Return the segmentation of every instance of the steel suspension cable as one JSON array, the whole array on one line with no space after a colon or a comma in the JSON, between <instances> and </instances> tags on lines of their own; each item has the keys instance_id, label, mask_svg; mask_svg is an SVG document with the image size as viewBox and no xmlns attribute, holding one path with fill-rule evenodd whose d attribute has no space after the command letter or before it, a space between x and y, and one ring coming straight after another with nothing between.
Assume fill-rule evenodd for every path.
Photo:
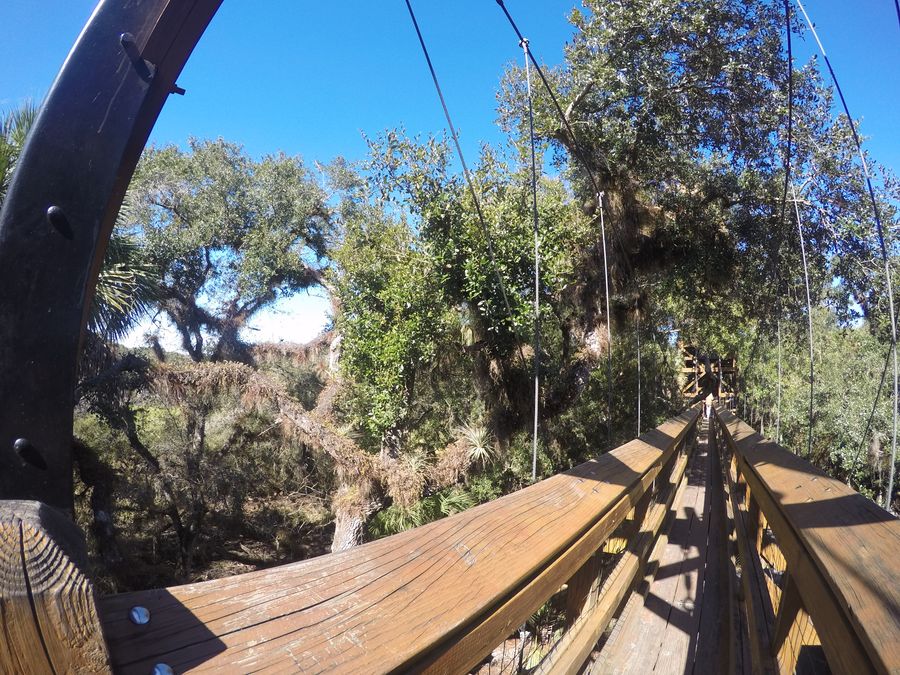
<instances>
[{"instance_id":1,"label":"steel suspension cable","mask_svg":"<svg viewBox=\"0 0 900 675\"><path fill-rule=\"evenodd\" d=\"M813 320L807 256L796 190L790 180L791 167L793 101L793 70L791 9L790 0L784 0L787 59L787 144L785 164L785 178L780 222L784 223L788 186L791 190L801 251L805 287L808 324L808 337L810 360L808 420L807 458L812 459L812 449L814 422L814 384L815 380ZM781 334L779 321L778 339L779 357L778 370L779 385L778 434L780 438L781 364Z\"/></svg>"},{"instance_id":2,"label":"steel suspension cable","mask_svg":"<svg viewBox=\"0 0 900 675\"><path fill-rule=\"evenodd\" d=\"M449 128L463 171L464 176L474 204L479 222L485 239L492 268L497 280L510 325L516 337L519 357L523 368L527 368L522 347L523 342L515 323L503 280L498 268L491 235L484 216L470 172L466 163L457 132L453 122L422 34L413 9L409 0L405 0L407 8L425 58Z\"/></svg>"},{"instance_id":3,"label":"steel suspension cable","mask_svg":"<svg viewBox=\"0 0 900 675\"><path fill-rule=\"evenodd\" d=\"M641 389L642 385L641 378L641 358L640 313L638 300L636 298L635 305L636 336L637 350L637 413L636 417L637 421L637 435L640 436L641 432Z\"/></svg>"},{"instance_id":4,"label":"steel suspension cable","mask_svg":"<svg viewBox=\"0 0 900 675\"><path fill-rule=\"evenodd\" d=\"M809 350L810 364L810 375L808 436L807 453L807 458L812 459L812 450L814 415L814 355L813 332L813 319L811 307L811 298L807 258L797 195L796 190L793 185L791 187L801 249L808 313Z\"/></svg>"},{"instance_id":5,"label":"steel suspension cable","mask_svg":"<svg viewBox=\"0 0 900 675\"><path fill-rule=\"evenodd\" d=\"M529 48L527 39L523 39L520 43L524 51L527 88L531 165L532 199L533 230L534 240L534 402L532 476L532 480L536 481L537 467L539 417L540 338L541 331L539 286L540 278L539 218L537 199L537 171L533 111L533 103L529 59Z\"/></svg>"},{"instance_id":6,"label":"steel suspension cable","mask_svg":"<svg viewBox=\"0 0 900 675\"><path fill-rule=\"evenodd\" d=\"M893 368L892 439L888 489L885 495L885 508L890 508L896 465L898 421L898 397L900 386L898 378L897 329L890 264L881 219L869 170L854 121L836 75L814 25L800 0L796 0L821 52L843 106L861 164L873 210L878 238L885 271L885 278L890 311Z\"/></svg>"},{"instance_id":7,"label":"steel suspension cable","mask_svg":"<svg viewBox=\"0 0 900 675\"><path fill-rule=\"evenodd\" d=\"M607 391L608 415L607 419L608 423L608 439L612 442L612 375L613 371L612 366L612 348L610 301L606 238L603 200L604 194L601 190L597 195L600 217L602 250L604 269L604 283L606 303L607 353L607 376L608 384Z\"/></svg>"},{"instance_id":8,"label":"steel suspension cable","mask_svg":"<svg viewBox=\"0 0 900 675\"><path fill-rule=\"evenodd\" d=\"M604 281L607 324L607 368L608 390L607 394L608 410L607 416L608 424L608 439L612 441L612 343L610 317L609 271L608 264L603 201L604 194L594 173L586 159L578 148L577 138L551 86L533 53L530 48L525 51L540 78L553 104L560 119L572 140L571 152L582 166L590 181L599 209L604 270ZM520 42L527 42L502 0L496 0ZM617 242L622 251L622 258L629 272L633 271L629 260L627 250L618 235L614 230Z\"/></svg>"},{"instance_id":9,"label":"steel suspension cable","mask_svg":"<svg viewBox=\"0 0 900 675\"><path fill-rule=\"evenodd\" d=\"M775 331L778 336L778 380L775 387L775 442L781 444L781 315L780 311L779 315L775 322Z\"/></svg>"},{"instance_id":10,"label":"steel suspension cable","mask_svg":"<svg viewBox=\"0 0 900 675\"><path fill-rule=\"evenodd\" d=\"M790 0L784 0L786 32L787 62L787 141L784 162L785 173L779 226L784 226L788 191L791 175L792 135L793 78L792 57L792 40ZM777 331L778 366L777 375L776 432L776 441L780 444L782 379L781 344L781 318L783 311L780 268L776 261L775 265L778 297ZM781 238L779 235L779 244L776 253L776 260L780 255L780 242Z\"/></svg>"}]
</instances>

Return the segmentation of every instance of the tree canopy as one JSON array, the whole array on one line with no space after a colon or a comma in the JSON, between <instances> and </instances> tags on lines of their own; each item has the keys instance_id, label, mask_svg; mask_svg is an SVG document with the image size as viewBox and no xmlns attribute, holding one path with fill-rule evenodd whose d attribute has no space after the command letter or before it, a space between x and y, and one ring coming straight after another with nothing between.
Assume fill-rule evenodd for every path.
<instances>
[{"instance_id":1,"label":"tree canopy","mask_svg":"<svg viewBox=\"0 0 900 675\"><path fill-rule=\"evenodd\" d=\"M446 137L411 137L398 128L371 135L367 159L354 165L339 158L326 167L327 182L317 183L300 158L277 154L257 159L223 139L147 149L138 168L118 232L142 251L157 282L152 307L168 316L179 332L184 354L145 349L85 384L79 419L86 485L128 507L120 527L153 531L175 578L188 579L197 562L208 567L249 522L261 563L299 554L266 544L260 530L273 526L295 545L308 532L335 550L432 520L519 488L530 482L533 369L539 359L539 476L546 477L635 436L635 400L641 391L644 430L682 407L677 341L739 360L742 413L766 430L777 417L785 446L805 448L809 358L805 349L806 306L798 237L807 244L816 335L813 461L871 496L896 504L896 495L882 495L889 395L872 404L890 334L879 245L847 118L833 114L833 97L815 61L787 67L782 4L763 0L611 0L572 10L573 35L562 64L545 72L567 120L563 123L547 90L534 88L539 165L552 167L537 183L538 233L541 251L541 347L534 350L532 185L524 71L511 65L498 84L498 120L510 143L483 147L472 170L473 192L459 173ZM240 334L252 317L278 299L317 286L332 298L332 326L309 345L250 345ZM869 161L878 173L878 203L885 221L896 222L897 183L889 170ZM600 220L602 200L611 289L607 308ZM783 365L781 409L776 392L779 351ZM790 175L786 177L788 120L791 127Z\"/></svg>"}]
</instances>

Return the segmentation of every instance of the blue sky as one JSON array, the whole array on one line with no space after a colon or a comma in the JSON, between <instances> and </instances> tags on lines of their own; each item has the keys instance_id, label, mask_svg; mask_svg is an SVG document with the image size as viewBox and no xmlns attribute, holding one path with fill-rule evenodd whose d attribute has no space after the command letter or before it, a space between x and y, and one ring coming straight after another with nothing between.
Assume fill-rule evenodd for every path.
<instances>
[{"instance_id":1,"label":"blue sky","mask_svg":"<svg viewBox=\"0 0 900 675\"><path fill-rule=\"evenodd\" d=\"M178 80L188 95L170 97L150 140L159 143L184 143L188 136L221 137L242 143L255 156L279 150L303 156L310 164L340 155L359 160L366 151L361 131L371 135L402 124L410 133L439 133L445 124L403 0L316 2L309 0L226 0ZM495 94L500 75L510 61L521 62L521 51L495 0L417 0L413 4L467 155L475 158L480 141L500 141L495 121ZM874 158L900 170L900 139L895 128L900 99L900 29L892 0L808 0L805 6L815 22L855 115ZM9 109L28 97L40 101L95 4L94 0L0 0L0 109ZM559 63L572 30L566 19L576 0L509 0L505 2L540 59L549 64ZM324 299L301 297L261 316L249 338L306 342L320 330L328 307ZM805 59L816 47L810 35L795 46L798 59Z\"/></svg>"}]
</instances>

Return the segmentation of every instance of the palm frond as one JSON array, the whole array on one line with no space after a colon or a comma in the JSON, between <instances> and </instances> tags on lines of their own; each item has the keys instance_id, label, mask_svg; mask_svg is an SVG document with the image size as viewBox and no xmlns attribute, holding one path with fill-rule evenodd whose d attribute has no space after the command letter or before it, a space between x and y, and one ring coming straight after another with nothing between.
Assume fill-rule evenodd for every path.
<instances>
[{"instance_id":1,"label":"palm frond","mask_svg":"<svg viewBox=\"0 0 900 675\"><path fill-rule=\"evenodd\" d=\"M492 437L488 428L483 425L471 424L467 423L457 429L457 433L462 441L468 446L468 455L470 462L474 463L479 462L483 466L494 459L494 450L492 444Z\"/></svg>"},{"instance_id":2,"label":"palm frond","mask_svg":"<svg viewBox=\"0 0 900 675\"><path fill-rule=\"evenodd\" d=\"M18 159L38 112L38 108L31 100L27 100L18 107L3 114L0 120L0 205L2 205Z\"/></svg>"}]
</instances>

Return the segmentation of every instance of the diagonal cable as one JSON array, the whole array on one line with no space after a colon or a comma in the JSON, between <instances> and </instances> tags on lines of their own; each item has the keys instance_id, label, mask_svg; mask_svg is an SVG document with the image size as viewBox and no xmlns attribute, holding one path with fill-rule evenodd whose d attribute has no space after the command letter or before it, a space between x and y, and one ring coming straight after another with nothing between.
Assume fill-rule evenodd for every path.
<instances>
[{"instance_id":1,"label":"diagonal cable","mask_svg":"<svg viewBox=\"0 0 900 675\"><path fill-rule=\"evenodd\" d=\"M563 124L572 140L572 152L587 174L593 188L599 209L604 270L604 280L607 323L607 375L608 383L607 402L608 406L607 417L609 441L612 441L612 342L610 316L609 272L607 253L603 200L604 194L588 162L579 149L576 136L549 82L530 48L526 48L527 55L543 83ZM521 43L528 44L502 0L496 0ZM623 253L622 258L628 268L629 274L633 272L627 251L618 234L614 231L617 242Z\"/></svg>"},{"instance_id":2,"label":"diagonal cable","mask_svg":"<svg viewBox=\"0 0 900 675\"><path fill-rule=\"evenodd\" d=\"M418 23L409 0L405 0L407 8L417 35L442 107L463 171L464 176L476 210L478 219L484 235L493 271L497 280L510 325L516 337L519 357L523 368L527 367L522 347L523 341L514 320L504 282L498 268L491 235L483 214L476 190L463 154L457 131L453 123L433 65Z\"/></svg>"},{"instance_id":3,"label":"diagonal cable","mask_svg":"<svg viewBox=\"0 0 900 675\"><path fill-rule=\"evenodd\" d=\"M588 161L579 149L575 133L539 63L530 49L528 55L548 94L564 127L572 140L571 152L582 166L590 181L595 197L601 193L599 183ZM504 3L503 0L495 0L501 8L520 42L525 39ZM627 249L619 236L615 233L617 242L622 252L623 261L631 274L633 270Z\"/></svg>"},{"instance_id":4,"label":"diagonal cable","mask_svg":"<svg viewBox=\"0 0 900 675\"><path fill-rule=\"evenodd\" d=\"M891 327L894 384L893 389L892 422L892 444L888 488L885 494L885 506L889 508L893 490L897 451L898 413L898 389L900 385L898 378L897 326L890 266L881 219L869 170L854 121L834 70L814 25L800 0L796 0L821 52L843 106L861 164L873 210L878 238L885 271L885 279L888 296Z\"/></svg>"}]
</instances>

